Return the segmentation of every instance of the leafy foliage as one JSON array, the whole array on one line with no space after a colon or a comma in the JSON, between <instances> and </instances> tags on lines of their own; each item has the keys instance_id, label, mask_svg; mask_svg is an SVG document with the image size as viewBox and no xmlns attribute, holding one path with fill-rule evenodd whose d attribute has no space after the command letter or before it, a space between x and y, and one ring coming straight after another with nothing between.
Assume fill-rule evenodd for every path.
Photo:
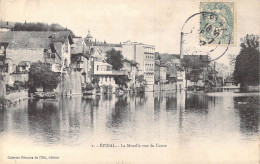
<instances>
[{"instance_id":1,"label":"leafy foliage","mask_svg":"<svg viewBox=\"0 0 260 164\"><path fill-rule=\"evenodd\" d=\"M182 64L183 66L186 70L186 78L187 80L191 80L193 82L198 82L200 73L202 72L202 68L205 66L206 62L205 63L199 58L185 58L182 60Z\"/></svg>"},{"instance_id":2,"label":"leafy foliage","mask_svg":"<svg viewBox=\"0 0 260 164\"><path fill-rule=\"evenodd\" d=\"M139 83L141 87L143 87L147 85L147 81L145 80L144 75L139 75L137 76L136 77L136 82L138 82Z\"/></svg>"},{"instance_id":3,"label":"leafy foliage","mask_svg":"<svg viewBox=\"0 0 260 164\"><path fill-rule=\"evenodd\" d=\"M9 92L16 91L24 89L27 89L28 87L28 82L16 81L13 86L11 86L7 84L6 87L6 91Z\"/></svg>"},{"instance_id":4,"label":"leafy foliage","mask_svg":"<svg viewBox=\"0 0 260 164\"><path fill-rule=\"evenodd\" d=\"M6 105L6 104L11 102L11 101L3 97L0 97L0 105Z\"/></svg>"},{"instance_id":5,"label":"leafy foliage","mask_svg":"<svg viewBox=\"0 0 260 164\"><path fill-rule=\"evenodd\" d=\"M65 28L59 24L50 24L49 26L49 24L37 22L38 23L16 23L13 29L15 31L68 31L66 30L71 31L72 35L74 35L72 31L66 28Z\"/></svg>"},{"instance_id":6,"label":"leafy foliage","mask_svg":"<svg viewBox=\"0 0 260 164\"><path fill-rule=\"evenodd\" d=\"M36 88L41 87L43 88L43 91L50 91L56 88L58 88L57 87L61 80L60 74L52 71L51 72L50 66L47 65L47 64L40 62L36 62L38 63L32 63L29 72L29 79L28 83L30 90L35 90Z\"/></svg>"},{"instance_id":7,"label":"leafy foliage","mask_svg":"<svg viewBox=\"0 0 260 164\"><path fill-rule=\"evenodd\" d=\"M95 76L93 76L93 78L91 82L92 84L97 85L98 85L99 81L100 81L99 77Z\"/></svg>"},{"instance_id":8,"label":"leafy foliage","mask_svg":"<svg viewBox=\"0 0 260 164\"><path fill-rule=\"evenodd\" d=\"M94 85L91 83L86 83L86 85L83 89L83 91L87 91L94 90Z\"/></svg>"},{"instance_id":9,"label":"leafy foliage","mask_svg":"<svg viewBox=\"0 0 260 164\"><path fill-rule=\"evenodd\" d=\"M129 77L125 75L121 76L116 76L114 77L115 83L119 85L119 86L123 86L127 88L128 86L127 87L127 82L131 81L127 78Z\"/></svg>"},{"instance_id":10,"label":"leafy foliage","mask_svg":"<svg viewBox=\"0 0 260 164\"><path fill-rule=\"evenodd\" d=\"M198 82L200 74L202 71L202 69L200 68L196 68L198 69L194 69L190 71L190 80L193 82Z\"/></svg>"},{"instance_id":11,"label":"leafy foliage","mask_svg":"<svg viewBox=\"0 0 260 164\"><path fill-rule=\"evenodd\" d=\"M122 51L118 51L113 48L112 50L106 52L106 59L107 63L111 64L114 70L120 70L123 66L123 56L121 52Z\"/></svg>"},{"instance_id":12,"label":"leafy foliage","mask_svg":"<svg viewBox=\"0 0 260 164\"><path fill-rule=\"evenodd\" d=\"M260 56L259 49L259 41L257 36L251 35L247 35L245 38L241 39L242 43L241 44L241 49L239 55L236 57L234 75L234 79L237 83L241 83L242 87L244 85L255 85L259 84L259 68L259 54Z\"/></svg>"}]
</instances>

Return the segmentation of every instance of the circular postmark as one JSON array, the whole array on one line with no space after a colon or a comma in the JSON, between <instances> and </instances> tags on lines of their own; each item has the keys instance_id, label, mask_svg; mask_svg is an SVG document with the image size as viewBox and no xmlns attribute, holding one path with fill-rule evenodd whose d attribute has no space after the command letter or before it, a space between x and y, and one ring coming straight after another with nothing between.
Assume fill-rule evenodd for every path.
<instances>
[{"instance_id":1,"label":"circular postmark","mask_svg":"<svg viewBox=\"0 0 260 164\"><path fill-rule=\"evenodd\" d=\"M182 28L181 37L181 51L183 55L207 55L210 57L210 61L216 60L223 56L227 51L232 40L232 29L228 25L225 20L226 20L223 16L213 12L199 12L201 13L196 13L189 17L185 22Z\"/></svg>"}]
</instances>

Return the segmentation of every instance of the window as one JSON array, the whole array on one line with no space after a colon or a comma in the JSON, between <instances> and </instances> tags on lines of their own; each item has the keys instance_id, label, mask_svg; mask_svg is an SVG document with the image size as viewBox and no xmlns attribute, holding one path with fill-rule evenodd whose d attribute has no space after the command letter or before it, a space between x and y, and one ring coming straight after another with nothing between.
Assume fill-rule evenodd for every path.
<instances>
[{"instance_id":1,"label":"window","mask_svg":"<svg viewBox=\"0 0 260 164\"><path fill-rule=\"evenodd\" d=\"M99 71L99 66L97 64L97 71Z\"/></svg>"},{"instance_id":2,"label":"window","mask_svg":"<svg viewBox=\"0 0 260 164\"><path fill-rule=\"evenodd\" d=\"M68 52L69 46L68 48L68 43L66 41L65 46L65 50L67 54Z\"/></svg>"}]
</instances>

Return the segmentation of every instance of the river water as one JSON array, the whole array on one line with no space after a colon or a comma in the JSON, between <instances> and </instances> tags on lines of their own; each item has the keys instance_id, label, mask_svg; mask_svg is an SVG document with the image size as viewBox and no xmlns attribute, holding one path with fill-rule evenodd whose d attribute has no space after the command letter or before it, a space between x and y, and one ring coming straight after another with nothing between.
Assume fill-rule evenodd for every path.
<instances>
[{"instance_id":1,"label":"river water","mask_svg":"<svg viewBox=\"0 0 260 164\"><path fill-rule=\"evenodd\" d=\"M258 163L259 159L259 93L240 93L226 92L206 93L163 92L159 93L131 94L119 97L112 95L77 97L65 97L54 100L27 100L15 105L0 110L0 163L124 163ZM22 157L34 157L34 159L11 159L11 157Z\"/></svg>"}]
</instances>

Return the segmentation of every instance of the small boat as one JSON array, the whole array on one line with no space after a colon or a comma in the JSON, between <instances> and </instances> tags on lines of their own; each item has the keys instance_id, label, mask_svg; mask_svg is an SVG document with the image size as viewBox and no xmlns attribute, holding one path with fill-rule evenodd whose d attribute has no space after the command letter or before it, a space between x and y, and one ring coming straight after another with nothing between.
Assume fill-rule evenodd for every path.
<instances>
[{"instance_id":1,"label":"small boat","mask_svg":"<svg viewBox=\"0 0 260 164\"><path fill-rule=\"evenodd\" d=\"M93 90L87 90L89 91L85 91L84 90L83 95L95 95L95 91Z\"/></svg>"},{"instance_id":2,"label":"small boat","mask_svg":"<svg viewBox=\"0 0 260 164\"><path fill-rule=\"evenodd\" d=\"M116 92L117 97L118 96L121 96L125 94L125 91L122 89L118 89Z\"/></svg>"},{"instance_id":3,"label":"small boat","mask_svg":"<svg viewBox=\"0 0 260 164\"><path fill-rule=\"evenodd\" d=\"M39 99L55 99L56 97L56 93L54 92L35 92L34 94L34 98Z\"/></svg>"}]
</instances>

